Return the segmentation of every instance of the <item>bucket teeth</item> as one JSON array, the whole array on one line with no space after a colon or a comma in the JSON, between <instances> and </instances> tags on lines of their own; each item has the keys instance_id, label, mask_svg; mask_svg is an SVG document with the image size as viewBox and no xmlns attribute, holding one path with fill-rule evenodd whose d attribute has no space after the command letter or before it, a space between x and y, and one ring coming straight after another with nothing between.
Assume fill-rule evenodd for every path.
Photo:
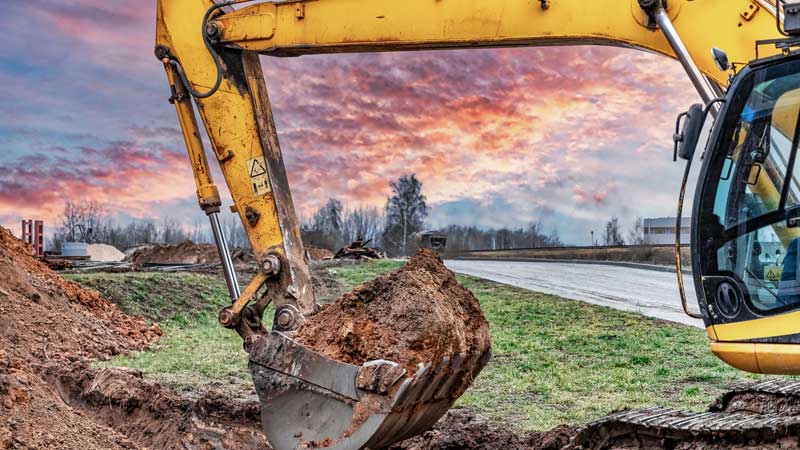
<instances>
[{"instance_id":1,"label":"bucket teeth","mask_svg":"<svg viewBox=\"0 0 800 450\"><path fill-rule=\"evenodd\" d=\"M431 427L469 386L488 361L491 353L454 355L438 360L419 364L415 372L410 374L396 362L381 360L370 361L360 366L335 361L302 346L281 333L273 332L255 343L250 354L250 369L261 404L263 429L274 450L316 449L341 450L379 449L422 432Z\"/></svg>"}]
</instances>

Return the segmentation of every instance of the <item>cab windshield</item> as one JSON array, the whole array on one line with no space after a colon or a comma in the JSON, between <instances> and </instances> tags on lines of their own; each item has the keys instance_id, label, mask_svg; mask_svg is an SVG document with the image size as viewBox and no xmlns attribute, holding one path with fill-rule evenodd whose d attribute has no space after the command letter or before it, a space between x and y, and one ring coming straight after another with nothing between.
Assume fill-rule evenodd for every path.
<instances>
[{"instance_id":1,"label":"cab windshield","mask_svg":"<svg viewBox=\"0 0 800 450\"><path fill-rule=\"evenodd\" d=\"M797 263L800 246L800 164L795 164L800 138L798 123L800 116L800 60L755 70L742 79L739 90L742 94L732 98L718 139L719 147L713 150L708 173L709 180L716 180L716 187L709 183L703 193L705 210L700 212L700 228L697 235L701 246L703 273L730 276L743 288L747 305L755 314L762 315L785 311L800 302L800 268Z\"/></svg>"}]
</instances>

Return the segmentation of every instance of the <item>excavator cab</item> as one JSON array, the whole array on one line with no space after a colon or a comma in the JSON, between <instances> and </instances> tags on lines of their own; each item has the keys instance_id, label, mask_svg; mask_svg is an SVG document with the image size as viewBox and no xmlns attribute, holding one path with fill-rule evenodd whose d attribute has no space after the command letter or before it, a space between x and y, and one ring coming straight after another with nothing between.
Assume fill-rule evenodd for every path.
<instances>
[{"instance_id":1,"label":"excavator cab","mask_svg":"<svg viewBox=\"0 0 800 450\"><path fill-rule=\"evenodd\" d=\"M735 76L725 96L708 140L695 196L691 239L694 280L700 311L712 343L712 352L735 368L757 373L800 374L800 348L796 344L800 343L800 268L797 263L800 250L800 168L797 158L800 130L800 55L785 54L752 62ZM685 129L697 129L697 114L685 124Z\"/></svg>"}]
</instances>

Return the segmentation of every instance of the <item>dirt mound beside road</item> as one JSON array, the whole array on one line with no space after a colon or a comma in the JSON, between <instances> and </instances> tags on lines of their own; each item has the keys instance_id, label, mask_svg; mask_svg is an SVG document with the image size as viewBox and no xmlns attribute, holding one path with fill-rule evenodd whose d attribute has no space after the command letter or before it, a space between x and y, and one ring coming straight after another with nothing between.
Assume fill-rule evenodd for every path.
<instances>
[{"instance_id":1,"label":"dirt mound beside road","mask_svg":"<svg viewBox=\"0 0 800 450\"><path fill-rule=\"evenodd\" d=\"M333 359L358 365L370 360L386 359L398 362L414 374L417 363L441 360L444 356L465 352L482 354L491 346L488 325L477 300L471 292L458 284L453 274L445 267L436 253L429 250L422 250L399 270L360 286L325 307L315 315L299 330L297 338L302 344Z\"/></svg>"}]
</instances>

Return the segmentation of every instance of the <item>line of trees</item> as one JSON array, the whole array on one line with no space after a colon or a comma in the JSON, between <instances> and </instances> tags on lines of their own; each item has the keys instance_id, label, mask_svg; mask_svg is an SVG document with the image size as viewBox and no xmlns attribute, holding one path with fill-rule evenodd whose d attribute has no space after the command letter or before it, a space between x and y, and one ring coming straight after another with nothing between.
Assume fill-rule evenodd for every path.
<instances>
[{"instance_id":1,"label":"line of trees","mask_svg":"<svg viewBox=\"0 0 800 450\"><path fill-rule=\"evenodd\" d=\"M330 199L307 220L303 221L301 227L302 237L305 244L336 250L358 239L368 241L371 246L382 248L392 255L408 255L417 250L417 243L414 235L423 230L424 223L429 211L425 197L422 193L422 184L415 174L407 174L389 183L393 190L382 212L376 208L366 207L346 208L338 199Z\"/></svg>"},{"instance_id":2,"label":"line of trees","mask_svg":"<svg viewBox=\"0 0 800 450\"><path fill-rule=\"evenodd\" d=\"M303 243L324 247L335 250L357 239L370 240L370 245L382 248L391 255L409 255L415 252L419 243L414 235L424 230L424 224L429 212L425 196L422 192L422 184L414 174L407 174L390 183L392 191L382 212L374 208L346 208L339 200L331 199L302 224ZM556 231L546 234L540 222L533 222L528 227L515 229L485 229L472 226L452 225L441 231L448 236L447 248L451 251L458 251L482 249L503 249L529 247L550 247L563 245Z\"/></svg>"},{"instance_id":3,"label":"line of trees","mask_svg":"<svg viewBox=\"0 0 800 450\"><path fill-rule=\"evenodd\" d=\"M418 242L414 235L423 230L429 210L420 180L412 173L390 182L392 191L382 211L374 207L347 207L341 201L331 198L307 219L301 222L301 231L304 244L336 250L358 239L368 241L371 246L382 248L391 255L411 255L418 249ZM166 218L159 221L137 220L122 224L115 223L102 205L95 201L78 203L67 202L49 248L57 250L62 242L104 243L123 249L146 243L179 243L189 240L198 243L211 243L213 239L206 223L198 222L188 226L173 218ZM516 228L487 229L471 226L451 225L441 231L447 235L447 250L454 251L489 249L536 248L563 246L556 229L545 234L542 222L534 221L526 227ZM248 247L250 242L237 216L227 216L221 222L230 247ZM625 245L618 217L612 217L606 224L600 238L605 245ZM629 244L645 244L641 218L637 218L628 236Z\"/></svg>"},{"instance_id":4,"label":"line of trees","mask_svg":"<svg viewBox=\"0 0 800 450\"><path fill-rule=\"evenodd\" d=\"M167 217L159 221L149 220L134 220L123 225L115 222L108 213L105 207L97 201L88 201L84 202L67 202L58 222L57 228L49 245L50 250L58 250L63 242L79 242L108 244L123 250L138 245L148 243L162 243L175 244L189 240L200 243L211 242L212 238L205 224L198 222L188 226L173 218ZM236 217L230 217L223 222L229 237L229 244L238 244L244 234Z\"/></svg>"},{"instance_id":5,"label":"line of trees","mask_svg":"<svg viewBox=\"0 0 800 450\"><path fill-rule=\"evenodd\" d=\"M302 239L304 244L336 250L358 239L369 240L371 246L382 246L382 233L384 225L384 216L375 208L367 207L345 208L339 200L329 199L327 203L315 212L312 217L301 224Z\"/></svg>"},{"instance_id":6,"label":"line of trees","mask_svg":"<svg viewBox=\"0 0 800 450\"><path fill-rule=\"evenodd\" d=\"M548 234L543 233L543 225L539 222L533 222L526 227L514 229L505 228L499 229L486 229L470 226L451 225L442 230L447 236L447 251L460 251L492 249L535 248L556 247L564 245L558 235L557 231L553 230Z\"/></svg>"}]
</instances>

